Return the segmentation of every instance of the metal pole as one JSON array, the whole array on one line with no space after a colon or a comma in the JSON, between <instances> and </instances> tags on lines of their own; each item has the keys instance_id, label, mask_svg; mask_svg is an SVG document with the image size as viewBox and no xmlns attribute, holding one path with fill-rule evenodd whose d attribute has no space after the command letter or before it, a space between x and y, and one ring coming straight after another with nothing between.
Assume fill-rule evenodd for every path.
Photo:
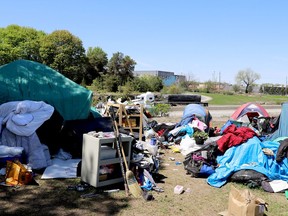
<instances>
[{"instance_id":1,"label":"metal pole","mask_svg":"<svg viewBox=\"0 0 288 216\"><path fill-rule=\"evenodd\" d=\"M286 82L285 91L285 95L287 95L287 75L286 77Z\"/></svg>"},{"instance_id":2,"label":"metal pole","mask_svg":"<svg viewBox=\"0 0 288 216\"><path fill-rule=\"evenodd\" d=\"M218 86L219 90L220 92L221 79L221 72L219 72L219 88Z\"/></svg>"}]
</instances>

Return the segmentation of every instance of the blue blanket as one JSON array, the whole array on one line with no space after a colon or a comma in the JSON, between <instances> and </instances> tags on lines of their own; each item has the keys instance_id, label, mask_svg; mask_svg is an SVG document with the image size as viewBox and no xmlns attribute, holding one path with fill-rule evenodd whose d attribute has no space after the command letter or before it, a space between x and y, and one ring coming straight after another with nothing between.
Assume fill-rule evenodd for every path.
<instances>
[{"instance_id":1,"label":"blue blanket","mask_svg":"<svg viewBox=\"0 0 288 216\"><path fill-rule=\"evenodd\" d=\"M268 179L273 180L281 180L288 181L288 160L286 157L281 163L277 163L275 159L276 158L277 150L279 146L279 142L271 141L265 141L261 142L257 137L253 137L246 142L240 145L232 147L227 150L223 156L218 156L217 159L219 166L212 175L210 175L207 179L208 184L215 187L220 187L224 185L229 177L231 175L235 172L240 170L249 169L254 170L263 174L267 176ZM262 152L262 148L269 148L274 152L274 156L268 156Z\"/></svg>"}]
</instances>

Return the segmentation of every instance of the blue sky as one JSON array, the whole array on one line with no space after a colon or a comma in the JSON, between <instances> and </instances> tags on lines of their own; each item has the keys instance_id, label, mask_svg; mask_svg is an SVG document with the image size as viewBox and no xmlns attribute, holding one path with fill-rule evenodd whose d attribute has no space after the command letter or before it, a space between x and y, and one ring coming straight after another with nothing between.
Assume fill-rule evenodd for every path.
<instances>
[{"instance_id":1,"label":"blue sky","mask_svg":"<svg viewBox=\"0 0 288 216\"><path fill-rule=\"evenodd\" d=\"M261 79L256 83L269 83L286 85L288 73L288 1L284 0L154 0L73 0L51 0L47 1L31 0L24 1L20 0L1 2L0 27L6 27L12 24L34 28L49 33L58 30L67 30L81 39L85 48L92 47L100 47L111 57L113 53L120 52L129 56L137 62L135 70L161 70L175 72L175 74L184 75L188 78L203 82L210 80L234 83L237 72L248 68L261 75Z\"/></svg>"}]
</instances>

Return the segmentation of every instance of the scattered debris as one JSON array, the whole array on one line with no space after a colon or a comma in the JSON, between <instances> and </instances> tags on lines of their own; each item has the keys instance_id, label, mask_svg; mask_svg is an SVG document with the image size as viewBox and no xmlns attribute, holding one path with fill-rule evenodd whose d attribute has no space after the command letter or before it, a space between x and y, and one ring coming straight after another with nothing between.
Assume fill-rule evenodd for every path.
<instances>
[{"instance_id":1,"label":"scattered debris","mask_svg":"<svg viewBox=\"0 0 288 216\"><path fill-rule=\"evenodd\" d=\"M177 194L182 194L184 191L184 187L181 185L176 185L174 188L174 193Z\"/></svg>"}]
</instances>

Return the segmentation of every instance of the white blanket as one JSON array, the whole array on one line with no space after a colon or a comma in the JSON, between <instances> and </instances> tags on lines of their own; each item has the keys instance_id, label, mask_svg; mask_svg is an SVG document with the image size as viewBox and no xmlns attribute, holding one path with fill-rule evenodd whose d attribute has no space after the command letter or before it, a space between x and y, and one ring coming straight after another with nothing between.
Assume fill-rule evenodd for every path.
<instances>
[{"instance_id":1,"label":"white blanket","mask_svg":"<svg viewBox=\"0 0 288 216\"><path fill-rule=\"evenodd\" d=\"M0 145L0 158L9 157L20 156L22 153L24 149L23 147L7 147L9 146Z\"/></svg>"},{"instance_id":2,"label":"white blanket","mask_svg":"<svg viewBox=\"0 0 288 216\"><path fill-rule=\"evenodd\" d=\"M4 129L1 138L1 143L6 146L13 147L22 147L24 148L24 152L27 158L27 164L33 169L39 169L44 168L50 165L51 165L51 157L47 146L41 143L35 131L31 136L19 136L14 134L5 128Z\"/></svg>"},{"instance_id":3,"label":"white blanket","mask_svg":"<svg viewBox=\"0 0 288 216\"><path fill-rule=\"evenodd\" d=\"M0 144L11 147L24 147L24 152L27 157L27 162L32 169L39 169L47 167L51 164L50 154L47 146L43 145L40 141L35 131L47 120L51 117L54 111L54 107L42 101L32 101L26 100L24 101L14 101L5 103L0 105L0 120L1 142Z\"/></svg>"},{"instance_id":4,"label":"white blanket","mask_svg":"<svg viewBox=\"0 0 288 216\"><path fill-rule=\"evenodd\" d=\"M33 134L43 123L51 117L54 111L54 107L42 101L37 102L33 101L26 100L24 101L16 101L5 103L0 106L0 117L2 121L2 125L6 124L6 128L16 135L23 136L29 136Z\"/></svg>"}]
</instances>

